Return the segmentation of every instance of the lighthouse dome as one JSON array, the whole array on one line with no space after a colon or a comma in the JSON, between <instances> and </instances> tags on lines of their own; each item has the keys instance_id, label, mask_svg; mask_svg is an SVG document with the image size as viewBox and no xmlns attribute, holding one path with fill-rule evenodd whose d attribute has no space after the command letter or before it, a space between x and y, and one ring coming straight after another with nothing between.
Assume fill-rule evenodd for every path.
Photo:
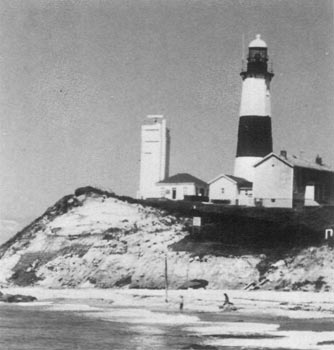
<instances>
[{"instance_id":1,"label":"lighthouse dome","mask_svg":"<svg viewBox=\"0 0 334 350\"><path fill-rule=\"evenodd\" d=\"M255 39L254 40L250 42L249 47L250 48L267 48L267 44L261 39L261 35L259 34L257 34Z\"/></svg>"}]
</instances>

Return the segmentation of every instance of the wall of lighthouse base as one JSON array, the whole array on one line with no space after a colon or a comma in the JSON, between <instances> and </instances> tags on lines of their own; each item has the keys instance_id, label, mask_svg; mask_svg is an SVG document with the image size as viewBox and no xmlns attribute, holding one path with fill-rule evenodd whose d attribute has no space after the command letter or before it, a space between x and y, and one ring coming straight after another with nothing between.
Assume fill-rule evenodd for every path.
<instances>
[{"instance_id":1,"label":"wall of lighthouse base","mask_svg":"<svg viewBox=\"0 0 334 350\"><path fill-rule=\"evenodd\" d=\"M255 174L255 169L253 166L263 158L261 157L237 157L235 160L234 172L234 176L238 177L243 178L253 183Z\"/></svg>"}]
</instances>

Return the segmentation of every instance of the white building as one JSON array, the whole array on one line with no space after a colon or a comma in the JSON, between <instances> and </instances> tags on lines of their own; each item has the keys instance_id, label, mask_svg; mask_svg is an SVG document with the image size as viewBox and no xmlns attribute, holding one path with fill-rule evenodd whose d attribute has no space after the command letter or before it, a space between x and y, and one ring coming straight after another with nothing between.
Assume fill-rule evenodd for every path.
<instances>
[{"instance_id":1,"label":"white building","mask_svg":"<svg viewBox=\"0 0 334 350\"><path fill-rule=\"evenodd\" d=\"M311 162L304 159L299 159L294 156L288 156L285 150L279 155L272 153L265 157L254 166L255 170L255 174L253 186L253 196L256 205L267 207L285 207L289 208L305 206L334 205L334 171L327 166L323 164L321 158L317 157L315 161Z\"/></svg>"},{"instance_id":2,"label":"white building","mask_svg":"<svg viewBox=\"0 0 334 350\"><path fill-rule=\"evenodd\" d=\"M160 197L160 192L156 185L156 183L168 177L169 173L170 136L169 134L169 130L166 125L166 119L161 115L148 115L146 124L142 125L141 134L140 180L139 189L136 197L141 199L150 198L155 198Z\"/></svg>"},{"instance_id":3,"label":"white building","mask_svg":"<svg viewBox=\"0 0 334 350\"><path fill-rule=\"evenodd\" d=\"M253 205L252 190L252 183L242 178L236 177L231 175L221 174L211 181L209 183L209 195L210 201L215 202L220 202L225 204L238 205L245 205L249 206Z\"/></svg>"},{"instance_id":4,"label":"white building","mask_svg":"<svg viewBox=\"0 0 334 350\"><path fill-rule=\"evenodd\" d=\"M187 173L180 173L165 179L157 183L158 188L160 193L159 197L174 200L181 200L185 199L185 196L191 196L208 197L208 184L205 182Z\"/></svg>"}]
</instances>

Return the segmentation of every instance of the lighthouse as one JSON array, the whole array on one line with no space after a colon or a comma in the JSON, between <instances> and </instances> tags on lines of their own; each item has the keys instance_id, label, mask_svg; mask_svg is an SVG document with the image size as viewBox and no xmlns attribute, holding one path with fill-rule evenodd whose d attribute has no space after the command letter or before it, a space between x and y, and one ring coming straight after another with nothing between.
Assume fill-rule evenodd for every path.
<instances>
[{"instance_id":1,"label":"lighthouse","mask_svg":"<svg viewBox=\"0 0 334 350\"><path fill-rule=\"evenodd\" d=\"M252 182L254 178L254 164L273 151L272 141L271 120L270 87L270 82L274 75L272 70L268 69L268 57L267 46L258 33L255 40L250 42L248 49L247 66L243 68L241 73L242 81L242 88L238 134L237 150L234 169L234 176L242 178Z\"/></svg>"}]
</instances>

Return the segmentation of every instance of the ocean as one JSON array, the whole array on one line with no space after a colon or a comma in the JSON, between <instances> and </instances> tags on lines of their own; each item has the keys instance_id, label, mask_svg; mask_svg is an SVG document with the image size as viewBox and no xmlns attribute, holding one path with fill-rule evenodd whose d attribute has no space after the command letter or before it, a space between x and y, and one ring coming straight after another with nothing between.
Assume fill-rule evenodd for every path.
<instances>
[{"instance_id":1,"label":"ocean","mask_svg":"<svg viewBox=\"0 0 334 350\"><path fill-rule=\"evenodd\" d=\"M111 349L115 350L136 349L183 349L192 342L192 336L183 332L178 326L166 325L161 326L151 325L142 326L138 324L102 320L88 315L84 312L58 311L41 310L24 307L1 305L0 326L0 338L1 350L61 350L65 349L76 350L102 350Z\"/></svg>"},{"instance_id":2,"label":"ocean","mask_svg":"<svg viewBox=\"0 0 334 350\"><path fill-rule=\"evenodd\" d=\"M0 304L0 350L7 350L142 350L151 349L177 350L186 349L207 350L288 349L333 349L334 343L333 320L292 320L281 318L266 318L258 319L237 315L224 315L217 313L201 313L157 312L139 308L109 308L105 310L87 307L83 304L77 305L66 304L53 306L35 303L30 305L22 305Z\"/></svg>"}]
</instances>

